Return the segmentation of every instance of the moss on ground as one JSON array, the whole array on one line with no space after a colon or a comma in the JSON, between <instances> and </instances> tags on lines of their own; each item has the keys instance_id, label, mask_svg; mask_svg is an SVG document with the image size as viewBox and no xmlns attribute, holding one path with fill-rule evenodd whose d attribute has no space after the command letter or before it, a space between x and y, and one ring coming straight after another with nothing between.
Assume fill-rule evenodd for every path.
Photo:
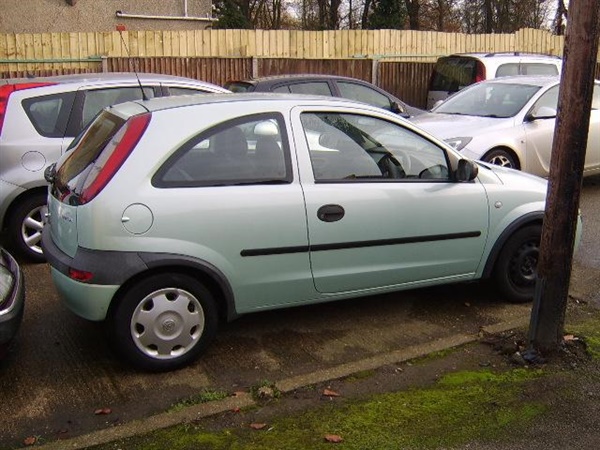
<instances>
[{"instance_id":1,"label":"moss on ground","mask_svg":"<svg viewBox=\"0 0 600 450\"><path fill-rule=\"evenodd\" d=\"M302 450L307 449L331 448L332 444L325 441L325 435L332 434L341 436L344 441L335 448L348 449L428 449L461 445L474 439L489 440L507 434L515 434L545 410L544 405L524 399L523 393L528 383L542 375L540 370L516 369L507 372L495 373L489 370L452 373L443 377L432 387L374 395L367 401L334 402L301 414L275 419L262 430L254 430L247 426L211 432L198 425L186 424L123 441L113 443L97 448L106 450L119 448L151 450L156 449L250 449L255 450L281 448Z\"/></svg>"}]
</instances>

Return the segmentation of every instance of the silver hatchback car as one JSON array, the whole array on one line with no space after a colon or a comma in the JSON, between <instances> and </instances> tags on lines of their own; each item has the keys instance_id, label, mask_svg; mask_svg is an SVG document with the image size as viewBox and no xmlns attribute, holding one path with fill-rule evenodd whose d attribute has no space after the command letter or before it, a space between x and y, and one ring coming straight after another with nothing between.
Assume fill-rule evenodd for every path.
<instances>
[{"instance_id":1,"label":"silver hatchback car","mask_svg":"<svg viewBox=\"0 0 600 450\"><path fill-rule=\"evenodd\" d=\"M41 245L42 218L45 213L47 187L43 174L45 169L56 161L66 150L74 138L97 114L101 109L109 105L137 99L186 94L230 92L223 88L198 80L165 75L141 74L138 78L132 73L102 73L98 74L73 75L26 79L12 79L0 81L0 230L7 230L9 243L17 253L34 261L44 261Z\"/></svg>"},{"instance_id":2,"label":"silver hatchback car","mask_svg":"<svg viewBox=\"0 0 600 450\"><path fill-rule=\"evenodd\" d=\"M546 181L532 175L465 159L451 147L389 111L348 100L285 94L232 94L158 99L126 103L105 109L50 173L49 224L44 228L43 242L56 287L70 309L88 320L108 322L110 340L119 354L138 367L150 370L170 370L194 361L215 335L220 317L231 319L241 314L427 286L493 277L508 300L525 302L533 297L541 226L546 193Z\"/></svg>"}]
</instances>

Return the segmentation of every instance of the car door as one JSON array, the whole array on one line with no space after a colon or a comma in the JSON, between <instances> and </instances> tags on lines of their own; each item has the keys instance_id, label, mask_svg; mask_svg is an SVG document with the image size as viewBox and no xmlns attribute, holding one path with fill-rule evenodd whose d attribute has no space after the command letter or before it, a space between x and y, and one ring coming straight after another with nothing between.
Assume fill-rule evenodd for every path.
<instances>
[{"instance_id":1,"label":"car door","mask_svg":"<svg viewBox=\"0 0 600 450\"><path fill-rule=\"evenodd\" d=\"M523 127L525 135L526 160L523 169L529 172L539 174L544 176L548 176L550 168L551 155L556 117L550 116L524 122ZM541 108L548 108L548 111L553 110L556 114L559 91L559 85L555 85L550 88L539 97L529 111L528 115L532 115L539 114Z\"/></svg>"},{"instance_id":2,"label":"car door","mask_svg":"<svg viewBox=\"0 0 600 450\"><path fill-rule=\"evenodd\" d=\"M193 255L196 245L203 247L199 255L210 255L210 260L223 274L230 284L235 300L235 309L238 313L313 300L318 296L314 288L309 262L304 201L300 184L294 176L291 151L284 117L276 112L244 116L223 122L194 136L170 157L153 180L162 197L163 207L170 208L173 201L180 206L175 208L168 221L178 234L178 240L191 243L186 253ZM230 104L215 105L215 114L232 114ZM158 203L153 207L158 210L162 207Z\"/></svg>"},{"instance_id":3,"label":"car door","mask_svg":"<svg viewBox=\"0 0 600 450\"><path fill-rule=\"evenodd\" d=\"M600 168L600 83L596 82L594 86L591 108L589 130L585 163L585 171L598 171Z\"/></svg>"},{"instance_id":4,"label":"car door","mask_svg":"<svg viewBox=\"0 0 600 450\"><path fill-rule=\"evenodd\" d=\"M479 264L487 235L488 205L484 187L477 181L462 183L452 181L446 151L409 128L373 115L325 108L306 109L298 107L294 110L292 119L299 158L303 170L302 183L306 204L311 268L316 289L323 293L359 291L403 285L419 286L434 281L471 280Z\"/></svg>"},{"instance_id":5,"label":"car door","mask_svg":"<svg viewBox=\"0 0 600 450\"><path fill-rule=\"evenodd\" d=\"M549 174L556 117L547 117L524 123L526 137L527 171L535 173L542 173L545 177ZM591 171L600 169L600 84L595 82L590 119L587 148L584 166L584 171ZM539 112L541 107L546 107L556 111L558 102L559 86L557 85L547 90L535 103L530 112L534 114Z\"/></svg>"}]
</instances>

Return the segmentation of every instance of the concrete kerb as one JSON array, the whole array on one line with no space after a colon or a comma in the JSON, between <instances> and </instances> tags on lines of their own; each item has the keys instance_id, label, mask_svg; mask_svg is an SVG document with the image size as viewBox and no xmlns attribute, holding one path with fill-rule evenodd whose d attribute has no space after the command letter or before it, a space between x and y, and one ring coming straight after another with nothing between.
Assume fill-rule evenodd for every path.
<instances>
[{"instance_id":1,"label":"concrete kerb","mask_svg":"<svg viewBox=\"0 0 600 450\"><path fill-rule=\"evenodd\" d=\"M46 450L84 449L94 446L149 433L156 430L170 427L180 424L196 421L202 418L240 408L246 408L257 405L250 393L236 393L236 395L222 400L199 404L190 406L175 412L166 412L69 439L55 441L50 443L36 446L35 448ZM335 367L318 371L313 373L288 378L275 383L275 387L282 393L288 393L303 387L349 376L362 371L373 370L391 364L396 364L473 342L479 338L476 334L456 334L430 342L353 362L339 365ZM488 333L497 333L523 327L528 324L529 317L524 317L515 320L503 322L481 328Z\"/></svg>"}]
</instances>

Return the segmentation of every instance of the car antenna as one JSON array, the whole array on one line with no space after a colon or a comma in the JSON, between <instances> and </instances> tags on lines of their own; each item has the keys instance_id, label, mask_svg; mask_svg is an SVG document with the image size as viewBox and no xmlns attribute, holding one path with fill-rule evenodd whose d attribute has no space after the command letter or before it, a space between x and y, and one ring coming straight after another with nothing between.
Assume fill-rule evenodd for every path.
<instances>
[{"instance_id":1,"label":"car antenna","mask_svg":"<svg viewBox=\"0 0 600 450\"><path fill-rule=\"evenodd\" d=\"M116 27L116 29L119 33L120 37L129 59L130 59L132 69L138 82L141 92L143 101L149 100L146 95L140 80L136 66L136 62L133 62L127 45L123 37L122 31L126 31L125 25L119 24Z\"/></svg>"}]
</instances>

